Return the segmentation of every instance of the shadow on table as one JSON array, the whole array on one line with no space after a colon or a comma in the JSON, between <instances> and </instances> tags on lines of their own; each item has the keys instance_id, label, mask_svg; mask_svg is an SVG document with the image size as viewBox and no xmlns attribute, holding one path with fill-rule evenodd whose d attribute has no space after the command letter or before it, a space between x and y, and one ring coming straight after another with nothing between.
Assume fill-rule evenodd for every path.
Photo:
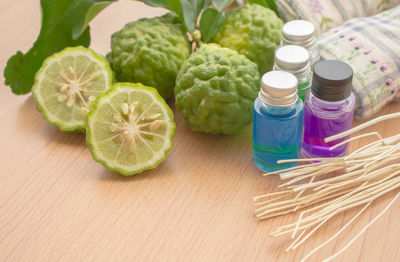
<instances>
[{"instance_id":1,"label":"shadow on table","mask_svg":"<svg viewBox=\"0 0 400 262\"><path fill-rule=\"evenodd\" d=\"M221 169L219 168L224 165L224 172L232 172L236 173L250 169L253 170L252 155L252 129L251 125L244 127L239 133L232 135L214 135L202 132L194 131L188 126L180 116L177 117L177 135L175 141L174 155L179 155L182 159L186 159L192 163L186 163L183 165L189 165L191 169L205 165L209 168ZM256 167L253 172L258 173Z\"/></svg>"},{"instance_id":2,"label":"shadow on table","mask_svg":"<svg viewBox=\"0 0 400 262\"><path fill-rule=\"evenodd\" d=\"M126 182L141 181L165 178L169 176L172 176L172 171L169 166L167 161L165 161L162 163L154 169L144 171L144 172L130 176L124 176L112 171L105 169L104 170L99 176L99 180L105 182L120 182L124 183Z\"/></svg>"},{"instance_id":3,"label":"shadow on table","mask_svg":"<svg viewBox=\"0 0 400 262\"><path fill-rule=\"evenodd\" d=\"M74 133L70 133L62 132L58 127L51 125L41 116L40 112L36 109L34 100L32 96L29 96L20 107L17 114L17 126L20 131L28 135L36 134L40 134L48 140L60 144L65 144L71 146L86 146L85 139L85 134L78 132Z\"/></svg>"},{"instance_id":4,"label":"shadow on table","mask_svg":"<svg viewBox=\"0 0 400 262\"><path fill-rule=\"evenodd\" d=\"M202 132L194 131L188 126L181 115L174 109L175 121L177 126L174 147L168 155L167 159L154 169L145 171L142 173L127 177L122 176L111 171L105 170L101 175L99 179L109 181L131 181L146 180L163 177L173 177L173 172L177 173L194 172L200 165L215 166L216 171L220 163L232 163L225 172L238 171L238 169L248 169L252 170L252 129L251 125L244 128L237 134L233 135L214 135ZM254 167L254 174L259 175L258 169Z\"/></svg>"},{"instance_id":5,"label":"shadow on table","mask_svg":"<svg viewBox=\"0 0 400 262\"><path fill-rule=\"evenodd\" d=\"M43 122L44 120L41 116L37 109L36 109L34 100L32 96L29 96L21 105L17 113L17 121L16 123L18 128L21 132L28 133L32 134L31 133L36 131L37 126L36 126L38 122Z\"/></svg>"}]
</instances>

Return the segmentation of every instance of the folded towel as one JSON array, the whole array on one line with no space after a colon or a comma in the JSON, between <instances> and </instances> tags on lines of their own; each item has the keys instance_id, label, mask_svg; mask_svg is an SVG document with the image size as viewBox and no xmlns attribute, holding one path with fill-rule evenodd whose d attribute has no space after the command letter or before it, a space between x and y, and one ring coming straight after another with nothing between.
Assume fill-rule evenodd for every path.
<instances>
[{"instance_id":1,"label":"folded towel","mask_svg":"<svg viewBox=\"0 0 400 262\"><path fill-rule=\"evenodd\" d=\"M371 17L353 19L323 34L319 38L319 46L322 59L336 59L347 63L351 65L354 71L353 86L353 90L357 99L357 107L355 111L355 117L360 119L369 117L381 109L385 105L394 100L400 100L400 92L398 92L400 85L400 4L398 6L382 13Z\"/></svg>"},{"instance_id":2,"label":"folded towel","mask_svg":"<svg viewBox=\"0 0 400 262\"><path fill-rule=\"evenodd\" d=\"M400 0L275 0L281 18L285 21L297 19L301 19L310 21L315 25L317 34L322 33L349 20L354 18L371 16L400 4Z\"/></svg>"}]
</instances>

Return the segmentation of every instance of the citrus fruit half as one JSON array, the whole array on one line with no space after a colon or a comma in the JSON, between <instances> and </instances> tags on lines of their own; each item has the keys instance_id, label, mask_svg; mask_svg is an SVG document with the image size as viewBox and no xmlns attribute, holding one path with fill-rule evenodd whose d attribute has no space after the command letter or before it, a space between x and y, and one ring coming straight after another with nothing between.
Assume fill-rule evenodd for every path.
<instances>
[{"instance_id":1,"label":"citrus fruit half","mask_svg":"<svg viewBox=\"0 0 400 262\"><path fill-rule=\"evenodd\" d=\"M32 92L37 107L44 117L49 123L57 126L63 131L85 131L85 115L90 109L92 103L97 96L107 90L112 86L113 74L108 62L105 58L97 54L91 50L83 47L72 47L66 49L47 58L40 69L36 74L35 81Z\"/></svg>"},{"instance_id":2,"label":"citrus fruit half","mask_svg":"<svg viewBox=\"0 0 400 262\"><path fill-rule=\"evenodd\" d=\"M91 110L86 117L86 139L92 155L96 161L100 162L108 169L126 176L136 174L148 169L154 168L165 159L168 153L173 148L173 140L175 133L175 125L172 112L161 96L157 93L156 89L139 84L125 83L117 83L108 91L97 98L94 102Z\"/></svg>"}]
</instances>

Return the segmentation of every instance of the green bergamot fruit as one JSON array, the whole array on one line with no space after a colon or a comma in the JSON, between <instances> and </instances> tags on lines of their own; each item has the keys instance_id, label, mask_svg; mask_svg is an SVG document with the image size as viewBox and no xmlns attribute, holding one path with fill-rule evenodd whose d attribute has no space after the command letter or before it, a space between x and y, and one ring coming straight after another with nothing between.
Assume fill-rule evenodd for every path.
<instances>
[{"instance_id":1,"label":"green bergamot fruit","mask_svg":"<svg viewBox=\"0 0 400 262\"><path fill-rule=\"evenodd\" d=\"M260 87L260 79L256 64L252 62L244 56L228 48L223 48L216 44L209 44L207 45L202 45L199 50L191 55L182 66L178 74L175 90L176 108L180 111L191 128L198 131L208 132L214 134L233 134L237 132L252 121L252 106Z\"/></svg>"},{"instance_id":2,"label":"green bergamot fruit","mask_svg":"<svg viewBox=\"0 0 400 262\"><path fill-rule=\"evenodd\" d=\"M256 4L251 5L238 8L232 10L227 13L227 17L222 27L213 39L213 42L220 44L221 46L233 49L244 55L249 59L257 64L261 75L272 69L274 58L274 49L280 44L281 36L281 30L283 23L280 18L278 18L274 12L269 9Z\"/></svg>"},{"instance_id":3,"label":"green bergamot fruit","mask_svg":"<svg viewBox=\"0 0 400 262\"><path fill-rule=\"evenodd\" d=\"M172 97L177 73L182 64L190 56L190 45L184 30L177 17L170 13L163 16L152 18L144 18L134 22L129 23L121 30L112 35L111 44L111 53L107 55L118 80L126 82L139 82L145 85L156 88L160 95L165 99Z\"/></svg>"}]
</instances>

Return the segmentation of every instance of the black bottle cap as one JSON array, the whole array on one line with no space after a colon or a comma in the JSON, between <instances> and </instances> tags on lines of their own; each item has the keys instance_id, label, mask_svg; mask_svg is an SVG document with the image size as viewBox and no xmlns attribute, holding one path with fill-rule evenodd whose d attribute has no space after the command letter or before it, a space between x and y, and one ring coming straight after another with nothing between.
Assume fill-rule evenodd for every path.
<instances>
[{"instance_id":1,"label":"black bottle cap","mask_svg":"<svg viewBox=\"0 0 400 262\"><path fill-rule=\"evenodd\" d=\"M340 101L345 99L350 96L352 88L352 83L353 71L351 67L346 63L334 60L325 60L315 64L313 72L313 79L311 89L312 93L318 98L325 101Z\"/></svg>"}]
</instances>

